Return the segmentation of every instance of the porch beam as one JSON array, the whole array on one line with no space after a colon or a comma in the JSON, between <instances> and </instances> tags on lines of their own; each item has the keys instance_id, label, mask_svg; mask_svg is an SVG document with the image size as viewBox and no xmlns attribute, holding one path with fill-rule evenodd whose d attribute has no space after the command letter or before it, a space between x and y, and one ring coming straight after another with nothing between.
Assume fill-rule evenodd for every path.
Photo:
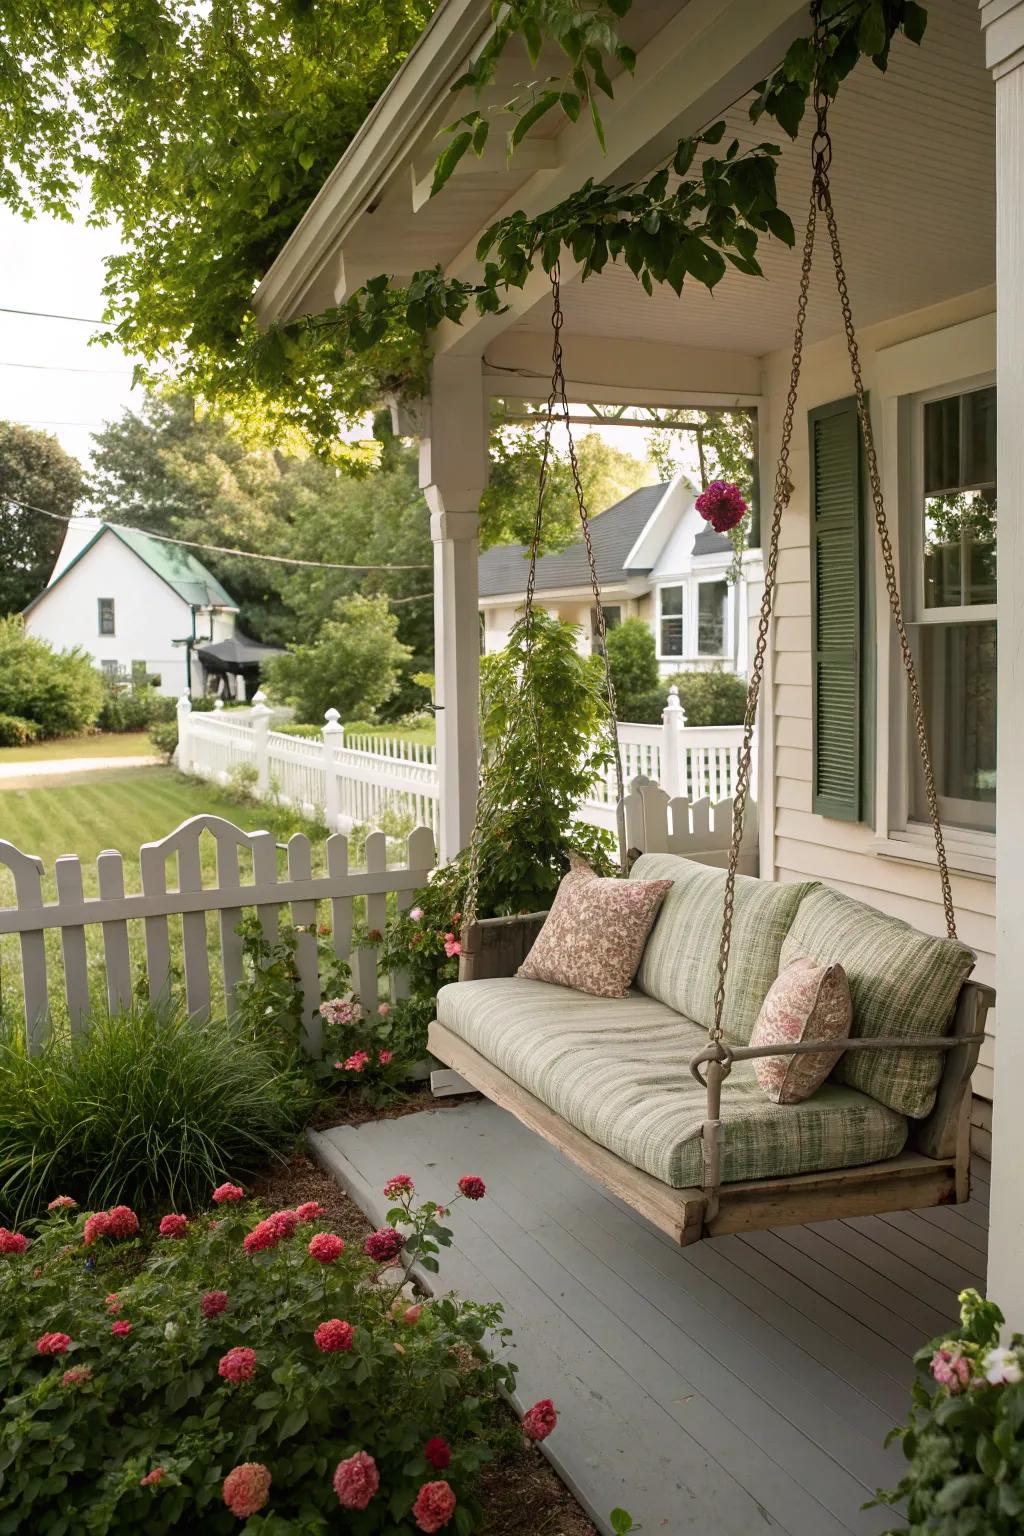
<instances>
[{"instance_id":1,"label":"porch beam","mask_svg":"<svg viewBox=\"0 0 1024 1536\"><path fill-rule=\"evenodd\" d=\"M762 361L753 355L632 340L617 340L611 345L607 337L582 336L573 331L565 340L565 366L570 398L604 403L691 407L719 406L733 408L758 405L761 399ZM503 335L488 348L483 370L489 394L512 398L535 399L548 393L551 375L551 334L519 331Z\"/></svg>"},{"instance_id":2,"label":"porch beam","mask_svg":"<svg viewBox=\"0 0 1024 1536\"><path fill-rule=\"evenodd\" d=\"M1020 940L1020 919L1024 906L1024 796L1020 792L1024 742L1024 653L1020 616L1024 609L1024 290L1019 279L1024 266L1024 0L984 0L980 7L988 63L996 81L998 480L1000 487L1000 558L998 616L998 760L996 930L996 983L1000 1015L995 1044L991 1211L988 1275L988 1292L1006 1314L1010 1329L1024 1330L1024 1208L1020 1195L1020 1173L1024 1163L1024 953Z\"/></svg>"},{"instance_id":3,"label":"porch beam","mask_svg":"<svg viewBox=\"0 0 1024 1536\"><path fill-rule=\"evenodd\" d=\"M453 859L469 842L475 813L479 751L479 676L480 628L478 600L479 503L486 485L488 469L488 413L480 361L473 358L436 359L432 367L431 397L420 428L420 482L430 510L434 560L435 659L440 828L439 851L442 862Z\"/></svg>"}]
</instances>

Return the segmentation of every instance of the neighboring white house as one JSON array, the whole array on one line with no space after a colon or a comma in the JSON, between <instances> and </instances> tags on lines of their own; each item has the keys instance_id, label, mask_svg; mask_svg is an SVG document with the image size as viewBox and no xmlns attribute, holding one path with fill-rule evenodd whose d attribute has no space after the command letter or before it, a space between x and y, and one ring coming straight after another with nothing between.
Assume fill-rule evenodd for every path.
<instances>
[{"instance_id":1,"label":"neighboring white house","mask_svg":"<svg viewBox=\"0 0 1024 1536\"><path fill-rule=\"evenodd\" d=\"M24 609L25 629L58 648L82 647L109 678L147 674L161 694L203 693L205 673L194 652L205 643L223 641L234 636L238 603L191 552L143 533L89 518L71 521L47 587Z\"/></svg>"},{"instance_id":2,"label":"neighboring white house","mask_svg":"<svg viewBox=\"0 0 1024 1536\"><path fill-rule=\"evenodd\" d=\"M641 488L591 519L592 539L608 628L632 616L644 619L653 630L661 672L720 669L745 674L747 665L750 582L760 583L763 574L760 550L746 550L738 579L730 580L735 554L728 536L713 531L695 508L695 488L682 471L669 482ZM581 538L562 551L539 558L535 585L541 605L550 613L579 627L581 650L591 651L596 637L596 616L584 543ZM503 648L523 600L527 574L527 545L495 546L479 556L479 589L486 653Z\"/></svg>"}]
</instances>

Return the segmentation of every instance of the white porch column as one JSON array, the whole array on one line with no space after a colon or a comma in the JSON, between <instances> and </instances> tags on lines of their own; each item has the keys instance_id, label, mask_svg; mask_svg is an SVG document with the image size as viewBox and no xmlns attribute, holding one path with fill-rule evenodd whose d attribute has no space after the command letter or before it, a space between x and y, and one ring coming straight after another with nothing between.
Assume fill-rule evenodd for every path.
<instances>
[{"instance_id":1,"label":"white porch column","mask_svg":"<svg viewBox=\"0 0 1024 1536\"><path fill-rule=\"evenodd\" d=\"M479 503L486 484L488 465L488 418L480 358L444 357L434 362L428 417L420 431L420 482L430 508L434 558L436 708L440 802L440 856L443 861L453 858L470 840L478 785L480 624L478 606Z\"/></svg>"},{"instance_id":2,"label":"white porch column","mask_svg":"<svg viewBox=\"0 0 1024 1536\"><path fill-rule=\"evenodd\" d=\"M1024 287L1020 278L1024 268L1024 0L981 0L988 63L997 84L997 342L999 527L997 909L996 974L998 1020L994 1069L993 1159L988 1292L1005 1312L1011 1329L1024 1329L1024 1204L1020 1196L1024 1165L1024 950L1019 937L1024 903L1024 683L1024 644L1021 615L1024 610Z\"/></svg>"}]
</instances>

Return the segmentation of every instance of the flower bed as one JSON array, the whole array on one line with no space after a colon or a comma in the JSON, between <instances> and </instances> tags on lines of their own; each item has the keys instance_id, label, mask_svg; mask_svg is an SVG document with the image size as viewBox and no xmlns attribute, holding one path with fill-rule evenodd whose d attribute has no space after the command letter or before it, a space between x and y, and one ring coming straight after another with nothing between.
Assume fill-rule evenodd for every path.
<instances>
[{"instance_id":1,"label":"flower bed","mask_svg":"<svg viewBox=\"0 0 1024 1536\"><path fill-rule=\"evenodd\" d=\"M497 1392L512 1385L514 1368L479 1349L485 1332L501 1331L500 1309L446 1297L411 1302L395 1260L418 1259L428 1270L450 1235L436 1203L417 1204L407 1180L394 1180L389 1225L360 1243L331 1233L315 1200L266 1215L230 1183L214 1192L214 1210L192 1220L169 1211L155 1229L140 1227L130 1209L85 1213L58 1202L34 1235L0 1231L0 1530L231 1531L247 1518L258 1532L313 1531L328 1525L359 1534L452 1530L466 1536L481 1528L477 1484L495 1448L509 1443L508 1421ZM524 1417L526 1434L539 1439L554 1427L553 1409L543 1402ZM483 1190L470 1177L465 1197L480 1198Z\"/></svg>"}]
</instances>

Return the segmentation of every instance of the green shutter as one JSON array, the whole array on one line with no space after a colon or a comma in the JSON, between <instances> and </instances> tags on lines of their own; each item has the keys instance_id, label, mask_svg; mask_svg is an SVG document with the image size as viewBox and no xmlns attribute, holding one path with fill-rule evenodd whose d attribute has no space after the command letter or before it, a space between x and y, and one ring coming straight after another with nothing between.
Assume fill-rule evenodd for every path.
<instances>
[{"instance_id":1,"label":"green shutter","mask_svg":"<svg viewBox=\"0 0 1024 1536\"><path fill-rule=\"evenodd\" d=\"M866 582L866 533L862 445L855 400L847 399L818 408L810 413L812 719L813 723L812 807L816 813L838 820L859 821L870 815L870 723L873 706L873 678L870 668L870 582Z\"/></svg>"}]
</instances>

